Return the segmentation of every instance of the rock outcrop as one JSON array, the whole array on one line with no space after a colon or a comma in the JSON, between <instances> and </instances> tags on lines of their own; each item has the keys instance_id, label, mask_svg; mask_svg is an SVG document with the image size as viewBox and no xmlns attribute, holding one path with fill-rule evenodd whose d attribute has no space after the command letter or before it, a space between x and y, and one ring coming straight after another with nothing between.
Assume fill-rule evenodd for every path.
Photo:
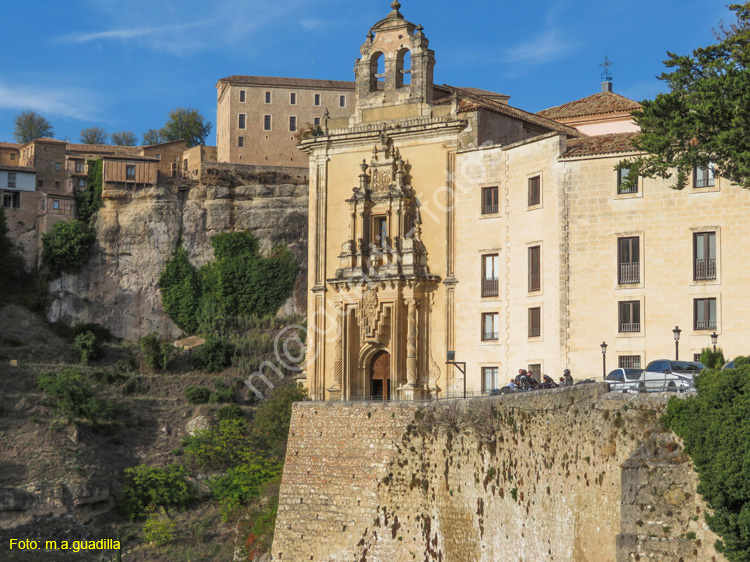
<instances>
[{"instance_id":1,"label":"rock outcrop","mask_svg":"<svg viewBox=\"0 0 750 562\"><path fill-rule=\"evenodd\" d=\"M164 337L174 338L182 334L164 313L157 283L162 270L181 238L193 264L199 267L214 257L209 238L221 232L250 230L260 239L262 251L268 251L277 244L284 244L290 249L301 269L293 295L283 309L284 313L303 312L306 306L306 283L308 191L306 170L285 169L277 173L244 171L241 175L222 169L220 175L204 174L205 185L165 186L136 190L106 190L94 225L97 235L96 249L90 261L77 275L65 275L51 284L53 302L48 311L49 320L69 323L92 322L103 325L118 337L136 339L150 332L157 332Z\"/></svg>"}]
</instances>

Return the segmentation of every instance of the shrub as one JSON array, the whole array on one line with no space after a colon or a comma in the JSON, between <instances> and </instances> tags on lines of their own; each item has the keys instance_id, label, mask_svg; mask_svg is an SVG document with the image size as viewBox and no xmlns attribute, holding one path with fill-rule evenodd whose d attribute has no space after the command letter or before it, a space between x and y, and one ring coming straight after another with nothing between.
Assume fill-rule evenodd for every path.
<instances>
[{"instance_id":1,"label":"shrub","mask_svg":"<svg viewBox=\"0 0 750 562\"><path fill-rule=\"evenodd\" d=\"M201 345L190 357L190 362L192 367L206 373L213 373L222 370L230 365L236 349L234 345L225 340L212 337L208 337L205 344Z\"/></svg>"},{"instance_id":2,"label":"shrub","mask_svg":"<svg viewBox=\"0 0 750 562\"><path fill-rule=\"evenodd\" d=\"M76 368L65 368L59 374L51 372L40 375L37 381L38 388L49 398L53 400L53 407L70 420L82 418L95 422L107 418L111 418L115 412L115 407L110 401L98 399L89 379Z\"/></svg>"},{"instance_id":3,"label":"shrub","mask_svg":"<svg viewBox=\"0 0 750 562\"><path fill-rule=\"evenodd\" d=\"M207 470L222 470L239 464L243 458L249 455L253 455L248 437L250 432L248 421L244 417L221 420L219 425L208 430L198 432L195 436L186 436L182 442L188 462L197 468Z\"/></svg>"},{"instance_id":4,"label":"shrub","mask_svg":"<svg viewBox=\"0 0 750 562\"><path fill-rule=\"evenodd\" d=\"M662 422L683 439L685 451L692 459L699 476L698 490L710 509L706 511L706 520L710 529L719 535L717 550L723 553L730 562L750 561L750 490L747 484L750 480L750 433L744 420L750 419L750 365L736 359L740 366L733 370L705 370L695 378L696 394L683 400L671 398Z\"/></svg>"},{"instance_id":5,"label":"shrub","mask_svg":"<svg viewBox=\"0 0 750 562\"><path fill-rule=\"evenodd\" d=\"M88 331L75 336L73 347L79 358L80 364L87 365L92 360L100 359L102 348L100 342L94 333Z\"/></svg>"},{"instance_id":6,"label":"shrub","mask_svg":"<svg viewBox=\"0 0 750 562\"><path fill-rule=\"evenodd\" d=\"M701 353L700 358L700 362L710 369L719 369L726 363L723 352L719 347L715 352L710 348L704 348Z\"/></svg>"},{"instance_id":7,"label":"shrub","mask_svg":"<svg viewBox=\"0 0 750 562\"><path fill-rule=\"evenodd\" d=\"M153 467L146 465L140 465L125 470L125 480L123 488L123 507L127 515L132 519L138 519L144 517L147 513L147 509L151 506L167 509L186 509L196 496L194 487L187 481L188 473L183 465L169 465L165 468Z\"/></svg>"},{"instance_id":8,"label":"shrub","mask_svg":"<svg viewBox=\"0 0 750 562\"><path fill-rule=\"evenodd\" d=\"M244 419L244 414L242 410L238 405L234 404L228 404L223 406L217 410L217 416L219 420Z\"/></svg>"},{"instance_id":9,"label":"shrub","mask_svg":"<svg viewBox=\"0 0 750 562\"><path fill-rule=\"evenodd\" d=\"M42 240L43 244L42 257L42 262L54 276L64 273L75 273L87 262L90 256L92 245L96 236L86 223L76 220L55 223L51 230L43 235Z\"/></svg>"},{"instance_id":10,"label":"shrub","mask_svg":"<svg viewBox=\"0 0 750 562\"><path fill-rule=\"evenodd\" d=\"M187 387L184 391L184 395L188 402L195 405L204 404L208 402L212 391L206 388L192 385Z\"/></svg>"},{"instance_id":11,"label":"shrub","mask_svg":"<svg viewBox=\"0 0 750 562\"><path fill-rule=\"evenodd\" d=\"M196 317L202 292L202 285L197 270L190 262L186 250L179 243L170 259L166 262L165 267L159 278L159 285L161 289L162 303L166 312L179 328L188 333L195 333L198 325Z\"/></svg>"},{"instance_id":12,"label":"shrub","mask_svg":"<svg viewBox=\"0 0 750 562\"><path fill-rule=\"evenodd\" d=\"M162 342L157 333L151 333L141 338L139 342L140 348L146 363L149 367L155 370L166 370L168 366L171 355L174 350L174 346L168 342Z\"/></svg>"},{"instance_id":13,"label":"shrub","mask_svg":"<svg viewBox=\"0 0 750 562\"><path fill-rule=\"evenodd\" d=\"M149 513L143 528L144 539L149 543L154 544L158 546L162 546L168 543L172 540L177 527L176 523L170 519L164 510L149 509Z\"/></svg>"},{"instance_id":14,"label":"shrub","mask_svg":"<svg viewBox=\"0 0 750 562\"><path fill-rule=\"evenodd\" d=\"M254 445L272 456L283 460L285 453L290 426L292 403L306 399L306 392L296 384L285 384L274 389L272 395L261 403L256 412L254 419L252 433L252 438Z\"/></svg>"},{"instance_id":15,"label":"shrub","mask_svg":"<svg viewBox=\"0 0 750 562\"><path fill-rule=\"evenodd\" d=\"M90 224L94 214L101 208L102 202L103 176L103 162L100 158L99 160L88 160L88 175L84 189L76 189L74 192L77 214L80 220L88 224Z\"/></svg>"},{"instance_id":16,"label":"shrub","mask_svg":"<svg viewBox=\"0 0 750 562\"><path fill-rule=\"evenodd\" d=\"M257 457L249 457L244 459L242 464L229 468L225 475L216 477L207 482L215 498L219 502L225 519L229 519L241 506L245 506L253 499L258 497L261 489L266 482L281 474L283 464L278 461L273 461Z\"/></svg>"}]
</instances>

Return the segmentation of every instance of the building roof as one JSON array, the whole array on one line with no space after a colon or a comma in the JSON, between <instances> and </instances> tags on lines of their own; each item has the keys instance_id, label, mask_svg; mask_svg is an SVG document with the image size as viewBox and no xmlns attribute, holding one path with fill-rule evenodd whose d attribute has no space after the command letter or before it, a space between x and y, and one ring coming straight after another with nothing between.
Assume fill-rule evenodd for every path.
<instances>
[{"instance_id":1,"label":"building roof","mask_svg":"<svg viewBox=\"0 0 750 562\"><path fill-rule=\"evenodd\" d=\"M587 136L578 130L542 116L519 109L493 99L475 94L466 89L443 85L435 88L457 96L459 103L459 113L470 112L482 108L517 119L538 127L563 133L573 137L582 137ZM446 96L435 101L435 104L450 103L452 96Z\"/></svg>"},{"instance_id":2,"label":"building roof","mask_svg":"<svg viewBox=\"0 0 750 562\"><path fill-rule=\"evenodd\" d=\"M634 101L613 92L600 92L590 96L538 112L538 115L555 120L597 115L602 115L612 113L629 113L642 107L640 103Z\"/></svg>"},{"instance_id":3,"label":"building roof","mask_svg":"<svg viewBox=\"0 0 750 562\"><path fill-rule=\"evenodd\" d=\"M31 167L16 166L8 165L0 165L0 170L5 171L11 172L28 173L34 173L36 172L35 168Z\"/></svg>"},{"instance_id":4,"label":"building roof","mask_svg":"<svg viewBox=\"0 0 750 562\"><path fill-rule=\"evenodd\" d=\"M67 150L70 152L89 153L128 154L134 154L138 153L141 147L135 146L103 145L91 144L67 144Z\"/></svg>"},{"instance_id":5,"label":"building roof","mask_svg":"<svg viewBox=\"0 0 750 562\"><path fill-rule=\"evenodd\" d=\"M153 148L163 147L167 145L179 143L187 144L184 139L177 139L179 140L167 141L151 145L144 145L136 148L140 150L155 149Z\"/></svg>"},{"instance_id":6,"label":"building roof","mask_svg":"<svg viewBox=\"0 0 750 562\"><path fill-rule=\"evenodd\" d=\"M235 85L289 87L310 88L341 90L355 90L356 82L352 81L344 81L326 80L295 78L279 77L248 76L243 75L235 75L218 80L218 82L225 82Z\"/></svg>"},{"instance_id":7,"label":"building roof","mask_svg":"<svg viewBox=\"0 0 750 562\"><path fill-rule=\"evenodd\" d=\"M511 96L495 92L477 88L465 87L460 87L460 89L471 93L480 96L498 101L503 101L507 102L510 97Z\"/></svg>"},{"instance_id":8,"label":"building roof","mask_svg":"<svg viewBox=\"0 0 750 562\"><path fill-rule=\"evenodd\" d=\"M635 132L627 132L623 133L613 133L581 138L570 139L567 143L567 149L562 157L572 157L600 155L629 152L633 152L637 150L633 145L633 141L641 133Z\"/></svg>"},{"instance_id":9,"label":"building roof","mask_svg":"<svg viewBox=\"0 0 750 562\"><path fill-rule=\"evenodd\" d=\"M0 142L0 148L13 148L18 149L21 145L17 143Z\"/></svg>"}]
</instances>

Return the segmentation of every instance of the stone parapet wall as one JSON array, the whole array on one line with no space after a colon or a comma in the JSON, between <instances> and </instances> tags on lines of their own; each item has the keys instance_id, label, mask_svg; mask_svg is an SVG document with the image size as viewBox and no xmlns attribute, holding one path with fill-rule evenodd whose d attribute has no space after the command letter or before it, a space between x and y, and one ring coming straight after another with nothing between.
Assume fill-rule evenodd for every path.
<instances>
[{"instance_id":1,"label":"stone parapet wall","mask_svg":"<svg viewBox=\"0 0 750 562\"><path fill-rule=\"evenodd\" d=\"M274 560L346 561L520 561L619 562L651 559L668 562L720 559L711 546L716 538L705 527L692 466L671 433L662 429L659 419L666 397L655 395L629 396L607 394L607 385L591 384L550 391L431 404L303 403L295 405L281 493L273 553Z\"/></svg>"}]
</instances>

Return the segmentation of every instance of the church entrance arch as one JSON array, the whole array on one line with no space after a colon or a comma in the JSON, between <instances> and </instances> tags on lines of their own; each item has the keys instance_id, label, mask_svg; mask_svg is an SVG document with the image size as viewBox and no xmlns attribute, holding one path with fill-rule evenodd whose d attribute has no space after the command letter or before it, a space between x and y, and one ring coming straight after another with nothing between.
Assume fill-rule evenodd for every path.
<instances>
[{"instance_id":1,"label":"church entrance arch","mask_svg":"<svg viewBox=\"0 0 750 562\"><path fill-rule=\"evenodd\" d=\"M391 396L390 356L387 351L380 351L373 356L370 365L369 373L370 385L370 394L373 400L390 400Z\"/></svg>"}]
</instances>

